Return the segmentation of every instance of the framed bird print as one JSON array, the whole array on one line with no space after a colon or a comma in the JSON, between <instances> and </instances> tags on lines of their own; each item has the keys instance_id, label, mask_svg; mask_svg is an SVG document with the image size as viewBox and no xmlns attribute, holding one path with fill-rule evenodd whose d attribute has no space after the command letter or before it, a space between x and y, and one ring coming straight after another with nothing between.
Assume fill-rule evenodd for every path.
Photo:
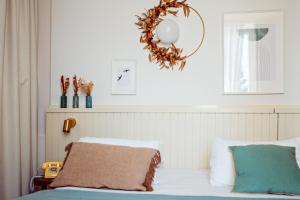
<instances>
[{"instance_id":1,"label":"framed bird print","mask_svg":"<svg viewBox=\"0 0 300 200\"><path fill-rule=\"evenodd\" d=\"M135 95L136 93L136 61L134 60L117 60L117 59L112 61L112 75L111 79L112 87L111 87L113 96L114 95Z\"/></svg>"},{"instance_id":2,"label":"framed bird print","mask_svg":"<svg viewBox=\"0 0 300 200\"><path fill-rule=\"evenodd\" d=\"M282 11L262 11L258 12L230 13L224 14L224 94L280 94L284 93L284 60L283 56L284 54L283 35L284 31L283 24L284 19Z\"/></svg>"}]
</instances>

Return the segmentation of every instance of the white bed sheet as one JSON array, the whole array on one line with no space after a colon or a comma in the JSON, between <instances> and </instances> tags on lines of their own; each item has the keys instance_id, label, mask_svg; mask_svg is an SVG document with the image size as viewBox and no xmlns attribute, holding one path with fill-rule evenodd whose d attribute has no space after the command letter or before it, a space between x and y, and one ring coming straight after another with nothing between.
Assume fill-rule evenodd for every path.
<instances>
[{"instance_id":1,"label":"white bed sheet","mask_svg":"<svg viewBox=\"0 0 300 200\"><path fill-rule=\"evenodd\" d=\"M158 184L153 185L154 191L152 192L121 191L117 190L101 189L79 188L75 187L69 187L57 188L60 189L68 189L90 191L102 192L125 193L161 194L172 195L199 196L216 196L229 197L227 196L236 197L241 197L264 198L281 198L300 199L300 196L271 195L267 194L257 194L235 193L231 192L232 188L230 187L214 187L210 185L209 178L209 170L187 170L165 169L157 169Z\"/></svg>"}]
</instances>

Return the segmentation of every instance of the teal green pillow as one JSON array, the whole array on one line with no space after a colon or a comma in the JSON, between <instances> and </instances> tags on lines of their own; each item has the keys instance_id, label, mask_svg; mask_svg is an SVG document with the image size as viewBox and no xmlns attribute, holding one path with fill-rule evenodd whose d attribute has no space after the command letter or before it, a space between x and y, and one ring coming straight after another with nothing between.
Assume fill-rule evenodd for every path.
<instances>
[{"instance_id":1,"label":"teal green pillow","mask_svg":"<svg viewBox=\"0 0 300 200\"><path fill-rule=\"evenodd\" d=\"M256 193L291 194L300 195L300 170L295 157L295 147L290 147L271 145L250 145L248 146L234 146L230 147L233 154L236 174L235 181L234 192Z\"/></svg>"}]
</instances>

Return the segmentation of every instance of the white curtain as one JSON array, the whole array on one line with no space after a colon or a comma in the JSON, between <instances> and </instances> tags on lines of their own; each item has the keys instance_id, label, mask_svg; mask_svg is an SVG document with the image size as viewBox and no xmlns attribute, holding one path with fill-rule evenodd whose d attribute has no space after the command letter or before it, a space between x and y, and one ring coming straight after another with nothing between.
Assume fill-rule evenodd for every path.
<instances>
[{"instance_id":1,"label":"white curtain","mask_svg":"<svg viewBox=\"0 0 300 200\"><path fill-rule=\"evenodd\" d=\"M240 87L239 82L241 57L243 45L239 37L235 37L236 35L236 27L229 26L225 26L224 33L225 37L224 38L224 64L225 62L224 69L224 92L229 93L239 91Z\"/></svg>"},{"instance_id":2,"label":"white curtain","mask_svg":"<svg viewBox=\"0 0 300 200\"><path fill-rule=\"evenodd\" d=\"M37 53L37 0L0 0L0 97L0 192L0 200L12 199L20 195L28 193L29 182L37 167L37 104Z\"/></svg>"}]
</instances>

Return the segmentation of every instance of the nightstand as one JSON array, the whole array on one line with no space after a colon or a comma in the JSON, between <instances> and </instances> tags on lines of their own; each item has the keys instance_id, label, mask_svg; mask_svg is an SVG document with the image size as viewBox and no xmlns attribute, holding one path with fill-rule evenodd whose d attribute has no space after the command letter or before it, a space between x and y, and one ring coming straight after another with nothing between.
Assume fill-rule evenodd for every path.
<instances>
[{"instance_id":1,"label":"nightstand","mask_svg":"<svg viewBox=\"0 0 300 200\"><path fill-rule=\"evenodd\" d=\"M50 188L48 187L52 182L55 179L51 178L51 179L49 178L47 179L43 177L36 177L35 179L34 177L33 183L34 187L34 191L45 190Z\"/></svg>"}]
</instances>

